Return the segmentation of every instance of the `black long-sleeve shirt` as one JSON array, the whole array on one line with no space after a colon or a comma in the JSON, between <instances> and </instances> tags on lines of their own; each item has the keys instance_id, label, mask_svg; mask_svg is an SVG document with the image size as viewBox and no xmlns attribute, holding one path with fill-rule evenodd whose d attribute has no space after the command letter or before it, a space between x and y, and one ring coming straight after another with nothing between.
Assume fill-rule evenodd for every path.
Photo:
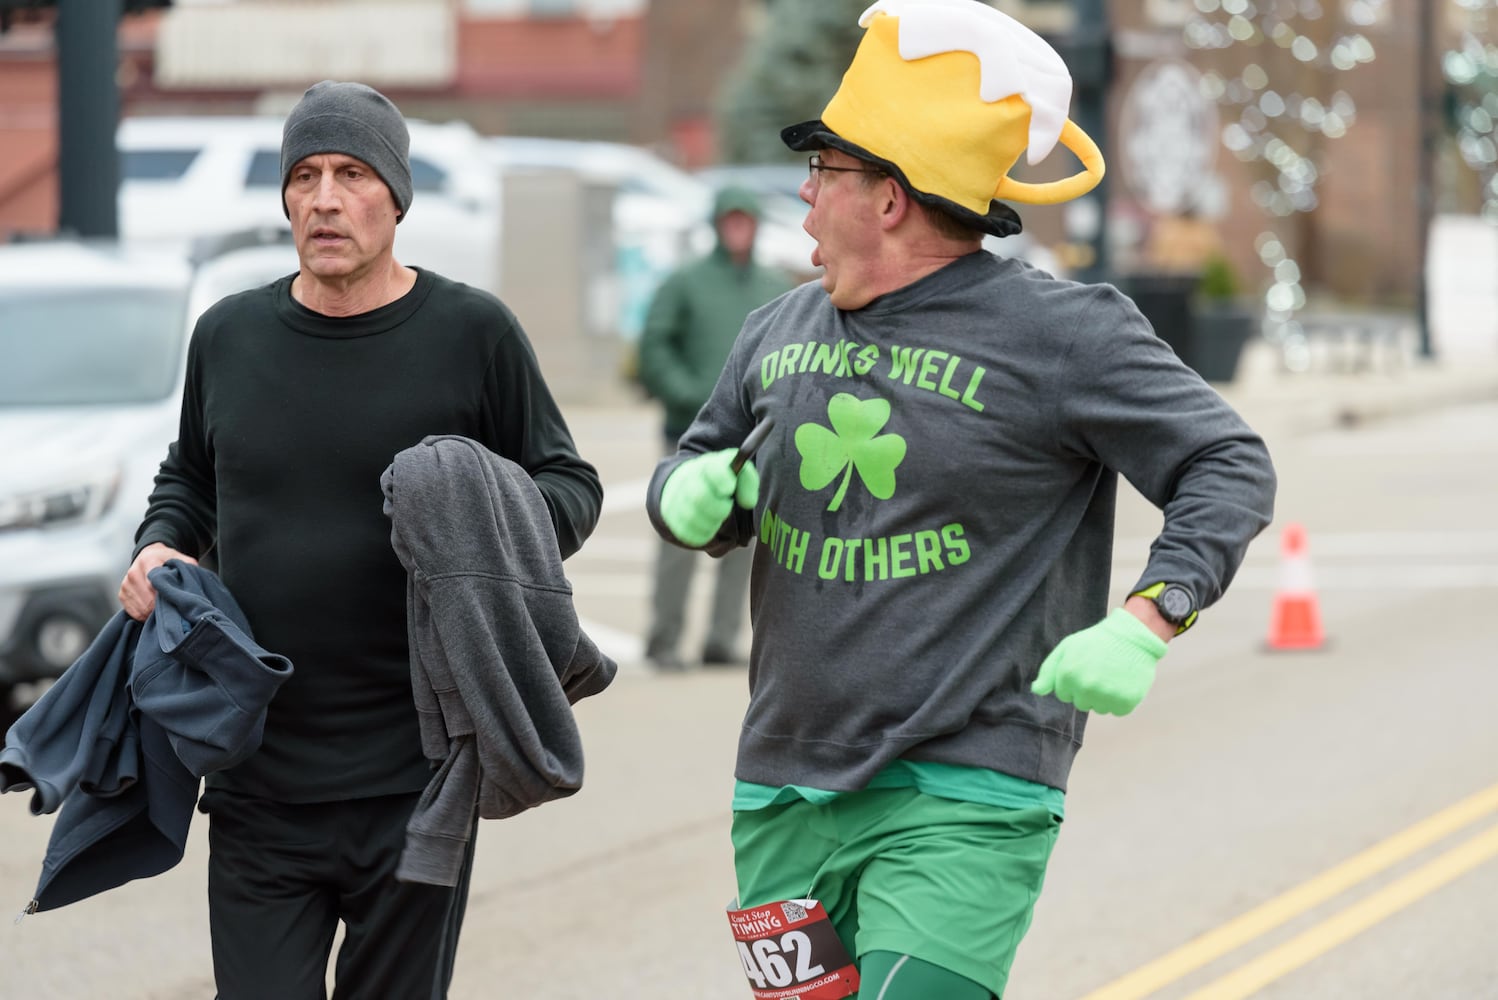
<instances>
[{"instance_id":1,"label":"black long-sleeve shirt","mask_svg":"<svg viewBox=\"0 0 1498 1000\"><path fill-rule=\"evenodd\" d=\"M404 570L394 554L379 479L398 452L435 433L468 436L524 468L535 481L550 510L563 557L577 550L596 524L603 494L595 468L581 459L517 319L495 297L421 270L412 291L393 303L357 316L334 318L306 309L290 296L291 277L223 300L203 315L191 339L179 437L161 467L136 547L159 541L198 558L212 550L220 576L239 602L260 645L290 658L296 670L269 707L262 749L239 767L209 776L209 784L283 802L325 801L421 790L431 775L420 745L409 672Z\"/></svg>"}]
</instances>

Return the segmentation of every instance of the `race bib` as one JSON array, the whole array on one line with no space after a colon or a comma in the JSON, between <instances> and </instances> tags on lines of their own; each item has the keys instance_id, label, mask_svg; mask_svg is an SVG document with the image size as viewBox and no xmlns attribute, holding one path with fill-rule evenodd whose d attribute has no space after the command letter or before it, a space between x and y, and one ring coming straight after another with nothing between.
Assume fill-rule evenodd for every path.
<instances>
[{"instance_id":1,"label":"race bib","mask_svg":"<svg viewBox=\"0 0 1498 1000\"><path fill-rule=\"evenodd\" d=\"M738 901L731 903L727 914L740 958L755 1000L841 1000L859 991L859 977L854 964L819 901L807 899L774 902L747 909L731 909Z\"/></svg>"}]
</instances>

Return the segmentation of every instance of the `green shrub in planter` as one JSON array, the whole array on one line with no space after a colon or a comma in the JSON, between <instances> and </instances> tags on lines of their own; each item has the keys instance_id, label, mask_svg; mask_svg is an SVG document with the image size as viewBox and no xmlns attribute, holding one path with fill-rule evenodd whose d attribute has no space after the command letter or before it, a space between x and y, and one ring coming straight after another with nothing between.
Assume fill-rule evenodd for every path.
<instances>
[{"instance_id":1,"label":"green shrub in planter","mask_svg":"<svg viewBox=\"0 0 1498 1000\"><path fill-rule=\"evenodd\" d=\"M1243 301L1237 276L1228 260L1219 254L1206 260L1197 285L1189 363L1209 382L1230 382L1235 375L1241 351L1256 331L1258 312Z\"/></svg>"},{"instance_id":2,"label":"green shrub in planter","mask_svg":"<svg viewBox=\"0 0 1498 1000\"><path fill-rule=\"evenodd\" d=\"M1206 302L1220 302L1237 300L1240 290L1236 274L1225 257L1219 254L1211 257L1205 262L1198 282L1197 293Z\"/></svg>"}]
</instances>

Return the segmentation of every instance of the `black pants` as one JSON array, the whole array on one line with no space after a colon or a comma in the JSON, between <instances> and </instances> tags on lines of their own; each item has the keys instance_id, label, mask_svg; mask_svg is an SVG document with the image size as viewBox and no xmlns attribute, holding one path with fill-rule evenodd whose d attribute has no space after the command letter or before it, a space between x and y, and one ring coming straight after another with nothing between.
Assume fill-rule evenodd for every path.
<instances>
[{"instance_id":1,"label":"black pants","mask_svg":"<svg viewBox=\"0 0 1498 1000\"><path fill-rule=\"evenodd\" d=\"M218 1000L323 1000L329 954L339 920L346 932L336 960L334 1000L443 1000L450 982L472 864L472 839L458 887L450 888L397 882L394 876L417 793L328 803L282 804L209 789L200 808L210 816L208 888L211 936Z\"/></svg>"}]
</instances>

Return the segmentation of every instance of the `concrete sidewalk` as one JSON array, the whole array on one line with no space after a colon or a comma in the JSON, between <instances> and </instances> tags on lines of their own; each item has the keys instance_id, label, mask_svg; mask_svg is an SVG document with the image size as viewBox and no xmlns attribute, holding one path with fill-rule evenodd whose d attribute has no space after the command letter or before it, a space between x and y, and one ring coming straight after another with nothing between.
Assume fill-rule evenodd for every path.
<instances>
[{"instance_id":1,"label":"concrete sidewalk","mask_svg":"<svg viewBox=\"0 0 1498 1000\"><path fill-rule=\"evenodd\" d=\"M1352 372L1324 370L1301 373L1283 371L1275 348L1264 341L1247 348L1234 381L1215 387L1257 429L1269 437L1311 432L1408 415L1442 407L1498 398L1498 342L1488 355L1469 351L1454 359L1410 360L1381 370Z\"/></svg>"}]
</instances>

